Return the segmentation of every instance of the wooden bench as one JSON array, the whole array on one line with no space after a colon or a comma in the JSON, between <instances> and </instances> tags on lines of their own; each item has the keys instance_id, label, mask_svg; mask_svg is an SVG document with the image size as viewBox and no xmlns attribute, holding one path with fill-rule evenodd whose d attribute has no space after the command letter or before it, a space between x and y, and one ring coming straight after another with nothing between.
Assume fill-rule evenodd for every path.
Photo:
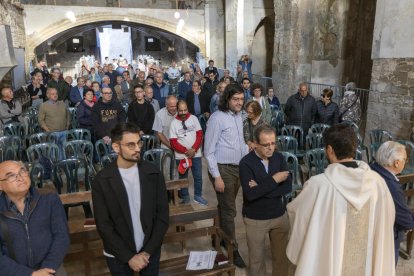
<instances>
[{"instance_id":1,"label":"wooden bench","mask_svg":"<svg viewBox=\"0 0 414 276\"><path fill-rule=\"evenodd\" d=\"M166 234L163 243L183 242L198 237L212 237L214 244L214 249L219 253L217 254L223 253L220 246L220 239L222 239L226 242L228 252L232 253L235 245L235 242L228 237L218 226L218 209L213 207L212 208L194 209L190 204L185 205L171 206L170 209L170 225L190 224L195 222L209 219L213 219L213 225L202 227L198 227L194 229L188 229L182 232L171 232ZM189 256L189 255L163 260L160 263L160 275L219 275L223 273L227 273L233 276L235 275L235 267L233 263L233 254L229 254L229 263L222 265L215 264L213 268L208 270L187 271L186 268ZM202 248L200 250L209 250L212 248Z\"/></svg>"},{"instance_id":2,"label":"wooden bench","mask_svg":"<svg viewBox=\"0 0 414 276\"><path fill-rule=\"evenodd\" d=\"M405 259L411 259L411 255L414 239L414 229L411 229L413 230L407 232L406 245L406 251L400 249L400 255ZM407 175L402 175L398 176L401 185L412 183L414 183L414 174L405 174ZM414 199L414 187L410 188L412 189L405 189L404 192L408 199ZM414 206L409 206L412 212L414 212Z\"/></svg>"},{"instance_id":3,"label":"wooden bench","mask_svg":"<svg viewBox=\"0 0 414 276\"><path fill-rule=\"evenodd\" d=\"M180 199L178 195L178 191L183 188L187 188L189 187L189 183L187 178L185 179L171 180L165 181L167 191L171 191L173 195L173 205L179 205L180 201Z\"/></svg>"}]
</instances>

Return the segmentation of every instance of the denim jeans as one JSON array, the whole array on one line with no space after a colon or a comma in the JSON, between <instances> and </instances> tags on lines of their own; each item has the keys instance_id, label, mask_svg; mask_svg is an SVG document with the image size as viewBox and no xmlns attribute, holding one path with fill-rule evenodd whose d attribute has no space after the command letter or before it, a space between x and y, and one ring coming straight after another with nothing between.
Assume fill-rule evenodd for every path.
<instances>
[{"instance_id":1,"label":"denim jeans","mask_svg":"<svg viewBox=\"0 0 414 276\"><path fill-rule=\"evenodd\" d=\"M194 195L198 196L202 196L202 158L200 157L195 157L193 158L192 159L192 167L190 168L192 172L194 181ZM182 197L188 197L189 195L188 188L184 188L180 190L180 193ZM179 173L179 178L181 179L189 177L188 176L188 169L184 175L180 174ZM176 161L177 167L180 161L180 160L176 160Z\"/></svg>"},{"instance_id":2,"label":"denim jeans","mask_svg":"<svg viewBox=\"0 0 414 276\"><path fill-rule=\"evenodd\" d=\"M60 131L58 132L53 132L55 133L57 137L57 142L56 140L57 145L59 148L59 160L63 160L64 158L64 150L63 145L66 140L66 131Z\"/></svg>"},{"instance_id":3,"label":"denim jeans","mask_svg":"<svg viewBox=\"0 0 414 276\"><path fill-rule=\"evenodd\" d=\"M111 275L116 276L132 276L134 275L134 271L129 267L128 263L124 263L117 259L116 258L106 257L106 261L109 269L111 273ZM159 273L159 264L161 252L161 249L159 249L153 254L152 254L149 260L149 264L142 270L139 273L140 276L157 276Z\"/></svg>"}]
</instances>

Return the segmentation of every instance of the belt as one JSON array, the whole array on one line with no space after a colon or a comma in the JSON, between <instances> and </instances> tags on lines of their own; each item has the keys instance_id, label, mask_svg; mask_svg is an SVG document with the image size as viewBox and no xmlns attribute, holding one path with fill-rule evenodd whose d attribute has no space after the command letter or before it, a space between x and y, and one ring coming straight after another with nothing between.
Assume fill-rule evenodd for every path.
<instances>
[{"instance_id":1,"label":"belt","mask_svg":"<svg viewBox=\"0 0 414 276\"><path fill-rule=\"evenodd\" d=\"M235 167L239 167L239 165L233 164L224 164L218 163L218 165L222 166Z\"/></svg>"}]
</instances>

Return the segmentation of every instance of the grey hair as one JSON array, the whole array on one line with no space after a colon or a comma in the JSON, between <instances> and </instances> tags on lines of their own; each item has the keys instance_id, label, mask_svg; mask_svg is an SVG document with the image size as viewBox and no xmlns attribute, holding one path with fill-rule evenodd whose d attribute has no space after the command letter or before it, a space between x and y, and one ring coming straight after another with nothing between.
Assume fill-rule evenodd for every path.
<instances>
[{"instance_id":1,"label":"grey hair","mask_svg":"<svg viewBox=\"0 0 414 276\"><path fill-rule=\"evenodd\" d=\"M356 88L356 83L354 82L350 82L345 85L345 90L348 91L354 91Z\"/></svg>"},{"instance_id":2,"label":"grey hair","mask_svg":"<svg viewBox=\"0 0 414 276\"><path fill-rule=\"evenodd\" d=\"M392 141L387 141L382 144L379 148L376 153L375 159L378 164L384 167L388 167L393 165L395 161L404 159L403 158L405 152L406 154L406 151L405 146L399 143Z\"/></svg>"}]
</instances>

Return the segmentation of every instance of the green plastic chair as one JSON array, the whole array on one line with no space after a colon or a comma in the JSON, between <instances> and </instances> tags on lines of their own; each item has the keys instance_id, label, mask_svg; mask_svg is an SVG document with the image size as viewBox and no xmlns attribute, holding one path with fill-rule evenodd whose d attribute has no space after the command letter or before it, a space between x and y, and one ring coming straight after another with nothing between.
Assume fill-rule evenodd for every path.
<instances>
[{"instance_id":1,"label":"green plastic chair","mask_svg":"<svg viewBox=\"0 0 414 276\"><path fill-rule=\"evenodd\" d=\"M306 149L308 150L318 148L323 148L324 146L322 133L308 133L308 135L306 137Z\"/></svg>"},{"instance_id":2,"label":"green plastic chair","mask_svg":"<svg viewBox=\"0 0 414 276\"><path fill-rule=\"evenodd\" d=\"M382 143L372 143L370 146L370 158L369 163L374 163L375 161L375 156L377 151Z\"/></svg>"},{"instance_id":3,"label":"green plastic chair","mask_svg":"<svg viewBox=\"0 0 414 276\"><path fill-rule=\"evenodd\" d=\"M24 155L24 152L22 146L22 142L20 137L15 135L10 135L12 136L4 136L0 137L0 162L8 160L22 160Z\"/></svg>"},{"instance_id":4,"label":"green plastic chair","mask_svg":"<svg viewBox=\"0 0 414 276\"><path fill-rule=\"evenodd\" d=\"M76 129L78 126L78 124L76 116L76 112L77 108L75 107L69 107L68 109L71 116L71 127L72 129Z\"/></svg>"},{"instance_id":5,"label":"green plastic chair","mask_svg":"<svg viewBox=\"0 0 414 276\"><path fill-rule=\"evenodd\" d=\"M294 154L295 156L298 150L298 143L296 138L292 136L288 136L280 135L282 136L277 136L277 141L276 139L277 147L278 151L289 152Z\"/></svg>"},{"instance_id":6,"label":"green plastic chair","mask_svg":"<svg viewBox=\"0 0 414 276\"><path fill-rule=\"evenodd\" d=\"M112 145L110 144L106 144L103 139L100 139L95 142L95 148L97 156L98 162L102 167L102 158L103 156L113 152Z\"/></svg>"},{"instance_id":7,"label":"green plastic chair","mask_svg":"<svg viewBox=\"0 0 414 276\"><path fill-rule=\"evenodd\" d=\"M44 143L48 142L49 133L45 132L38 132L40 133L35 133L30 135L29 138L29 145L39 144L40 143Z\"/></svg>"},{"instance_id":8,"label":"green plastic chair","mask_svg":"<svg viewBox=\"0 0 414 276\"><path fill-rule=\"evenodd\" d=\"M357 134L358 132L359 134L359 128L357 124L351 121L345 120L346 121L342 121L341 124L345 124L351 126Z\"/></svg>"},{"instance_id":9,"label":"green plastic chair","mask_svg":"<svg viewBox=\"0 0 414 276\"><path fill-rule=\"evenodd\" d=\"M322 134L324 131L330 127L331 126L327 124L323 124L317 123L318 124L313 124L309 129L309 133L318 133Z\"/></svg>"},{"instance_id":10,"label":"green plastic chair","mask_svg":"<svg viewBox=\"0 0 414 276\"><path fill-rule=\"evenodd\" d=\"M84 129L76 128L77 129L72 129L67 132L66 140L68 141L75 140L84 140L91 141L91 133L88 129Z\"/></svg>"},{"instance_id":11,"label":"green plastic chair","mask_svg":"<svg viewBox=\"0 0 414 276\"><path fill-rule=\"evenodd\" d=\"M30 169L30 172L31 186L39 188L43 188L43 181L44 169L42 165L38 162L34 162L29 165Z\"/></svg>"},{"instance_id":12,"label":"green plastic chair","mask_svg":"<svg viewBox=\"0 0 414 276\"><path fill-rule=\"evenodd\" d=\"M271 121L270 124L276 131L277 135L281 135L282 129L284 125L284 115L282 111L278 110L274 110L272 113Z\"/></svg>"},{"instance_id":13,"label":"green plastic chair","mask_svg":"<svg viewBox=\"0 0 414 276\"><path fill-rule=\"evenodd\" d=\"M299 126L293 125L285 125L282 129L281 134L284 135L288 136L292 136L296 138L298 142L298 149L302 150L303 148L304 150L304 143L303 145L304 139L304 133L303 129Z\"/></svg>"},{"instance_id":14,"label":"green plastic chair","mask_svg":"<svg viewBox=\"0 0 414 276\"><path fill-rule=\"evenodd\" d=\"M157 166L164 175L165 175L164 171L166 170L166 165L168 161L170 162L169 171L169 176L171 180L174 179L175 163L175 161L174 156L172 151L168 149L159 148L157 149L151 149L145 152L142 159L152 163Z\"/></svg>"},{"instance_id":15,"label":"green plastic chair","mask_svg":"<svg viewBox=\"0 0 414 276\"><path fill-rule=\"evenodd\" d=\"M325 150L322 148L315 148L317 149L312 149L305 152L305 154L304 158L306 162L306 165L308 169L308 178L312 177L311 176L319 174L324 172L325 167L329 164L326 158Z\"/></svg>"},{"instance_id":16,"label":"green plastic chair","mask_svg":"<svg viewBox=\"0 0 414 276\"><path fill-rule=\"evenodd\" d=\"M58 192L60 194L62 193L62 189L65 185L65 193L74 193L80 191L80 182L83 182L85 191L90 190L91 186L91 182L88 169L88 164L86 160L75 158L71 158L60 161L55 164L53 168L53 176L55 185ZM65 204L64 206L67 218L68 218L68 210L70 207L81 206L84 208L85 217L90 218L94 217L93 216L89 200L85 202L78 203L72 204ZM64 175L66 181L63 181L62 175Z\"/></svg>"},{"instance_id":17,"label":"green plastic chair","mask_svg":"<svg viewBox=\"0 0 414 276\"><path fill-rule=\"evenodd\" d=\"M19 122L12 122L14 123L9 123L4 125L3 128L3 133L4 135L15 136L19 136L22 140L25 136L25 130L23 124Z\"/></svg>"},{"instance_id":18,"label":"green plastic chair","mask_svg":"<svg viewBox=\"0 0 414 276\"><path fill-rule=\"evenodd\" d=\"M371 144L378 143L384 143L382 142L393 140L393 136L388 131L380 129L374 129L369 132L369 135Z\"/></svg>"},{"instance_id":19,"label":"green plastic chair","mask_svg":"<svg viewBox=\"0 0 414 276\"><path fill-rule=\"evenodd\" d=\"M50 161L52 165L58 162L59 160L59 149L57 145L49 142L47 143L43 143L31 145L27 150L26 149L28 161L33 163L37 161L42 157L46 158Z\"/></svg>"},{"instance_id":20,"label":"green plastic chair","mask_svg":"<svg viewBox=\"0 0 414 276\"><path fill-rule=\"evenodd\" d=\"M114 152L103 156L102 159L102 167L105 167L113 161L117 160L118 154Z\"/></svg>"},{"instance_id":21,"label":"green plastic chair","mask_svg":"<svg viewBox=\"0 0 414 276\"><path fill-rule=\"evenodd\" d=\"M156 139L155 135L150 135L146 134L141 136L141 140L143 141L143 147L141 149L141 156L148 150L155 148L156 148Z\"/></svg>"},{"instance_id":22,"label":"green plastic chair","mask_svg":"<svg viewBox=\"0 0 414 276\"><path fill-rule=\"evenodd\" d=\"M68 141L64 143L63 148L64 157L65 159L74 158L82 159L86 160L89 165L89 172L93 175L97 174L96 173L96 172L93 165L93 145L90 141L84 140L71 140L73 141Z\"/></svg>"},{"instance_id":23,"label":"green plastic chair","mask_svg":"<svg viewBox=\"0 0 414 276\"><path fill-rule=\"evenodd\" d=\"M280 151L280 152L283 156L288 166L289 171L291 172L292 178L292 198L294 198L294 194L296 190L298 190L302 188L303 177L302 176L301 168L300 168L298 160L296 156L290 152ZM298 175L301 179L301 182L298 181Z\"/></svg>"}]
</instances>

